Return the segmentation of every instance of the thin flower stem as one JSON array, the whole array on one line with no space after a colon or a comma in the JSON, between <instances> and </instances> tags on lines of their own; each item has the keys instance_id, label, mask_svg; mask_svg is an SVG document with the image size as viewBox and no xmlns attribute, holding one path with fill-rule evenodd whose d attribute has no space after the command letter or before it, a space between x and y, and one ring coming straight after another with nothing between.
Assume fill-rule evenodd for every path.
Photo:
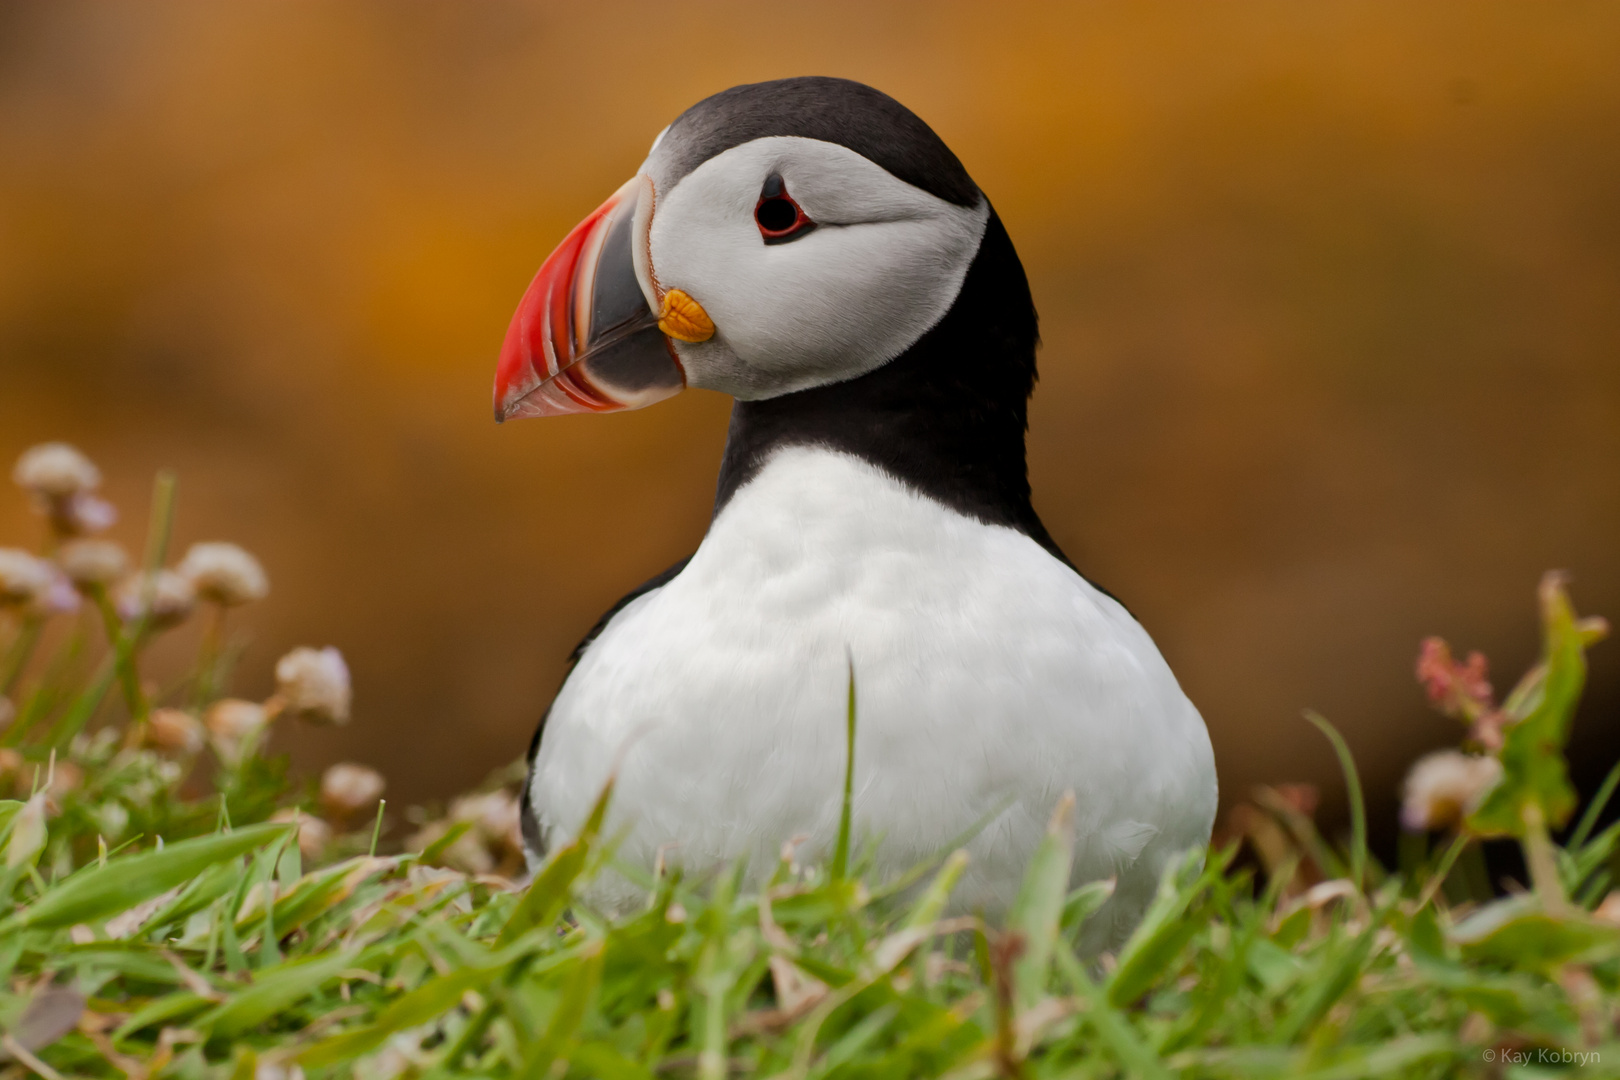
<instances>
[{"instance_id":1,"label":"thin flower stem","mask_svg":"<svg viewBox=\"0 0 1620 1080\"><path fill-rule=\"evenodd\" d=\"M39 615L29 615L23 619L17 633L0 664L0 695L8 694L16 680L25 668L35 649L41 636L44 620Z\"/></svg>"},{"instance_id":2,"label":"thin flower stem","mask_svg":"<svg viewBox=\"0 0 1620 1080\"><path fill-rule=\"evenodd\" d=\"M119 670L132 672L136 694L131 726L126 736L126 744L135 744L143 736L150 705L141 691L138 667L139 652L148 639L147 630L155 599L156 574L165 560L172 531L175 505L176 477L171 470L161 470L155 479L145 555L143 564L144 572L140 611L136 619L124 627L114 646Z\"/></svg>"},{"instance_id":3,"label":"thin flower stem","mask_svg":"<svg viewBox=\"0 0 1620 1080\"><path fill-rule=\"evenodd\" d=\"M1464 849L1471 839L1467 834L1461 834L1456 837L1446 851L1420 894L1417 906L1420 910L1432 902L1435 896L1443 885Z\"/></svg>"},{"instance_id":4,"label":"thin flower stem","mask_svg":"<svg viewBox=\"0 0 1620 1080\"><path fill-rule=\"evenodd\" d=\"M1365 802L1357 768L1348 746L1342 736L1332 724L1314 710L1307 710L1304 717L1320 730L1330 742L1341 766L1345 781L1351 820L1350 877L1358 890L1365 889L1365 869L1367 861L1367 832Z\"/></svg>"},{"instance_id":5,"label":"thin flower stem","mask_svg":"<svg viewBox=\"0 0 1620 1080\"><path fill-rule=\"evenodd\" d=\"M218 694L219 672L224 652L224 632L226 609L222 604L210 604L210 612L201 638L192 686L191 704L194 709L200 709L211 701Z\"/></svg>"},{"instance_id":6,"label":"thin flower stem","mask_svg":"<svg viewBox=\"0 0 1620 1080\"><path fill-rule=\"evenodd\" d=\"M1568 910L1569 903L1558 868L1556 854L1541 806L1534 802L1526 802L1521 811L1525 832L1523 843L1527 865L1533 887L1549 913L1562 914Z\"/></svg>"},{"instance_id":7,"label":"thin flower stem","mask_svg":"<svg viewBox=\"0 0 1620 1080\"><path fill-rule=\"evenodd\" d=\"M53 747L63 746L84 728L97 711L111 686L116 675L114 657L108 656L103 659L92 679L72 705L53 726L46 739L46 745Z\"/></svg>"},{"instance_id":8,"label":"thin flower stem","mask_svg":"<svg viewBox=\"0 0 1620 1080\"><path fill-rule=\"evenodd\" d=\"M100 613L109 646L113 649L117 671L127 707L132 718L144 716L147 711L137 671L128 652L121 648L123 629L116 610L104 587L100 585L91 585L88 592Z\"/></svg>"}]
</instances>

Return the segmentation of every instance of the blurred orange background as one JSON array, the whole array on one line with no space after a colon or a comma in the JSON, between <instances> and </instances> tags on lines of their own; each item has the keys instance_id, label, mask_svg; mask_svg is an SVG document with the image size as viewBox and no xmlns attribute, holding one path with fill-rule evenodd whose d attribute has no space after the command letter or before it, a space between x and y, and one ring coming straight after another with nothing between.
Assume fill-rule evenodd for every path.
<instances>
[{"instance_id":1,"label":"blurred orange background","mask_svg":"<svg viewBox=\"0 0 1620 1080\"><path fill-rule=\"evenodd\" d=\"M810 72L858 78L898 97L937 129L999 208L1030 272L1045 339L1029 444L1036 503L1060 545L1144 621L1210 723L1227 800L1260 781L1315 779L1336 807L1342 791L1329 749L1299 712L1315 706L1344 728L1369 784L1376 823L1392 828L1394 788L1410 758L1459 734L1426 708L1411 673L1419 637L1434 632L1490 654L1502 690L1536 651L1533 588L1543 568L1569 568L1580 610L1620 616L1620 7L1601 3L929 4L867 0L802 7L738 4L38 2L0 6L0 458L47 438L68 439L98 459L125 517L114 534L138 547L153 470L171 464L181 476L176 554L194 539L235 539L262 557L273 595L237 620L251 635L236 689L262 696L274 658L293 644L339 645L356 676L356 719L348 728L279 736L305 767L344 757L381 766L404 802L448 796L521 754L575 641L619 594L693 549L706 527L729 401L697 391L638 414L492 424L492 368L510 313L533 272L566 230L635 170L656 133L690 103L735 83ZM1588 785L1620 751L1620 645L1597 649L1575 756ZM0 544L36 541L22 495L0 496ZM156 659L177 666L192 642L182 630Z\"/></svg>"}]
</instances>

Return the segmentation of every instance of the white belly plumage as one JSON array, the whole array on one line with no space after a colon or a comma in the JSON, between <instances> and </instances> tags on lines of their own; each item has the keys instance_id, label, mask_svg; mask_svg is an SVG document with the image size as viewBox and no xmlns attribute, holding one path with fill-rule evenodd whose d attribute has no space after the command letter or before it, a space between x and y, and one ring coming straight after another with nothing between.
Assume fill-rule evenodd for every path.
<instances>
[{"instance_id":1,"label":"white belly plumage","mask_svg":"<svg viewBox=\"0 0 1620 1080\"><path fill-rule=\"evenodd\" d=\"M550 844L574 834L612 768L620 769L609 829L628 829L620 858L651 867L661 846L667 860L697 871L740 856L767 873L785 840L801 834L811 855L830 852L837 831L844 764L848 658L852 657L858 689L854 819L858 834L876 840L880 872L907 869L989 817L968 847L972 860L956 896L957 907L1005 910L1056 801L1068 790L1076 794L1075 882L1118 875L1113 909L1096 928L1104 945L1134 924L1168 858L1209 838L1216 802L1215 764L1205 726L1144 629L1123 609L1022 533L959 515L854 456L798 446L779 451L725 506L687 567L668 584L629 603L586 650L552 706L531 782L532 803ZM593 899L617 907L634 894L612 876Z\"/></svg>"}]
</instances>

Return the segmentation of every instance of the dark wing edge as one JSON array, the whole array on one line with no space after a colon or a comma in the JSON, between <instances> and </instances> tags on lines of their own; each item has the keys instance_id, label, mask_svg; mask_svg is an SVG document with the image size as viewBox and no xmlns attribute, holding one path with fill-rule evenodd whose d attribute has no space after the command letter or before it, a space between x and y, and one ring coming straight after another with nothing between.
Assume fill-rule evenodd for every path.
<instances>
[{"instance_id":1,"label":"dark wing edge","mask_svg":"<svg viewBox=\"0 0 1620 1080\"><path fill-rule=\"evenodd\" d=\"M680 574L691 560L690 554L662 572L639 585L621 598L602 615L570 653L568 659L568 670L563 679L564 685L586 650L600 635L615 616L636 599L663 586ZM520 818L523 841L528 852L536 862L546 855L544 838L541 834L540 824L532 806L531 793L533 770L551 708L547 706L531 739L526 755L528 774L524 782L520 801L521 811Z\"/></svg>"},{"instance_id":2,"label":"dark wing edge","mask_svg":"<svg viewBox=\"0 0 1620 1080\"><path fill-rule=\"evenodd\" d=\"M691 554L681 559L669 568L639 585L616 602L592 627L571 652L568 659L571 671L591 643L602 633L613 618L632 602L642 596L663 586L680 574L692 559ZM538 748L538 732L533 747Z\"/></svg>"}]
</instances>

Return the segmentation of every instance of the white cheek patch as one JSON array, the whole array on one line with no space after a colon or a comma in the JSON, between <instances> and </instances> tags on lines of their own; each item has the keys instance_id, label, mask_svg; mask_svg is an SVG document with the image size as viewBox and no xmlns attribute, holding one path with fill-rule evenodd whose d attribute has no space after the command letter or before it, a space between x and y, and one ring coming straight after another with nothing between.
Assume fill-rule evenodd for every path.
<instances>
[{"instance_id":1,"label":"white cheek patch","mask_svg":"<svg viewBox=\"0 0 1620 1080\"><path fill-rule=\"evenodd\" d=\"M898 356L944 316L959 292L989 219L988 203L960 207L903 182L859 154L836 144L795 137L769 137L744 144L708 160L659 197L650 230L651 268L662 288L681 288L700 302L718 327L710 342L677 345L690 384L723 391L743 399L762 398L859 376ZM753 216L763 182L772 171L781 174L787 190L817 225L815 231L785 244L765 245Z\"/></svg>"}]
</instances>

